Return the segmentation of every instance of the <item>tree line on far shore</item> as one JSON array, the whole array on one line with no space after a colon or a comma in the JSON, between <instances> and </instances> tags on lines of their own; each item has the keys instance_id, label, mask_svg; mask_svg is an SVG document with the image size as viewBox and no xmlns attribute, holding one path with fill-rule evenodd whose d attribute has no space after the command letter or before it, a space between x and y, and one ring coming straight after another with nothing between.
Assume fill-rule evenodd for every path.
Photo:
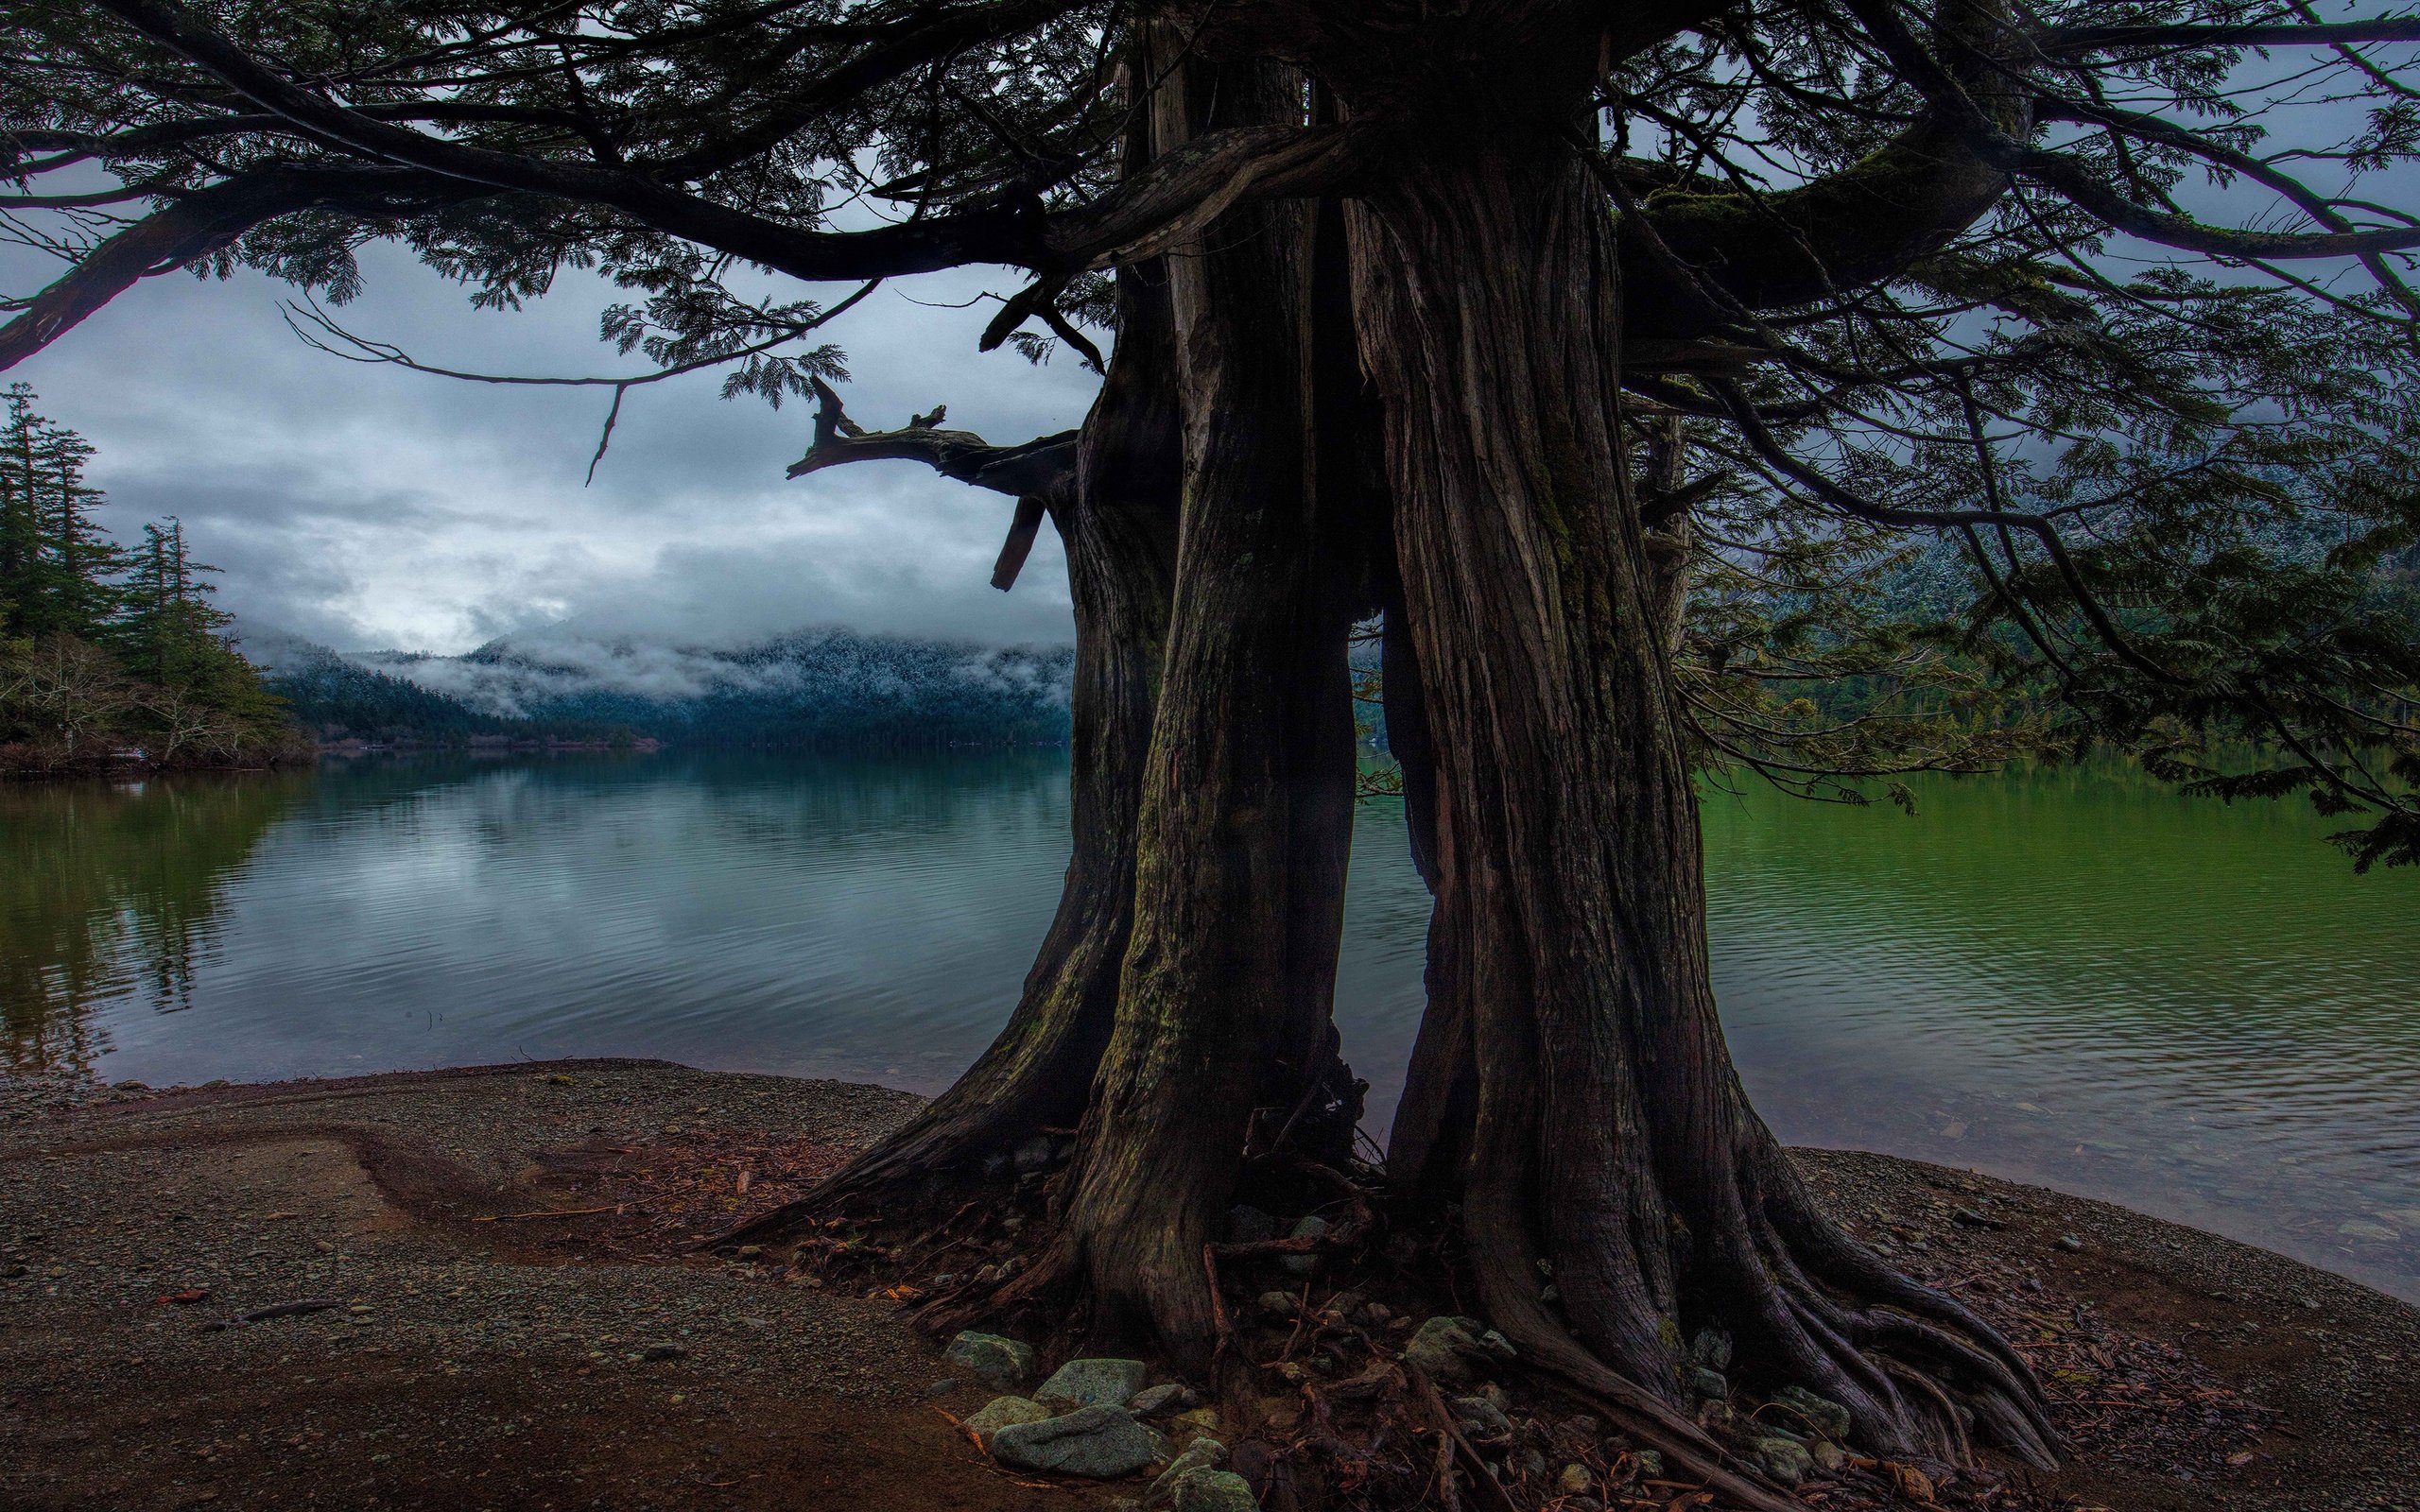
<instances>
[{"instance_id":1,"label":"tree line on far shore","mask_svg":"<svg viewBox=\"0 0 2420 1512\"><path fill-rule=\"evenodd\" d=\"M93 448L80 435L38 414L32 388L20 383L8 388L0 420L0 775L55 774L130 763L156 765L266 765L308 750L309 744L224 632L232 617L211 601L210 567L190 557L182 524L174 519L144 524L139 543L122 544L95 520L105 495L85 481Z\"/></svg>"}]
</instances>

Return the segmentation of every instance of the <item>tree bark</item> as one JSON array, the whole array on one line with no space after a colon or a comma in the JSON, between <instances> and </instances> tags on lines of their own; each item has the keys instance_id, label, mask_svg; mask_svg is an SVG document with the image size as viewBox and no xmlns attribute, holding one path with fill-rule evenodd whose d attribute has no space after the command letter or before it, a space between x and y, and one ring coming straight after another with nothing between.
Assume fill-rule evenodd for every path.
<instances>
[{"instance_id":1,"label":"tree bark","mask_svg":"<svg viewBox=\"0 0 2420 1512\"><path fill-rule=\"evenodd\" d=\"M998 1300L1008 1306L1076 1289L1085 1300L1084 1331L1098 1344L1149 1341L1184 1370L1209 1365L1217 1337L1201 1251L1235 1196L1250 1144L1319 1098L1335 1060L1328 1029L1354 789L1345 609L1336 601L1322 548L1310 445L1309 214L1301 207L1257 207L1222 216L1200 249L1168 260L1185 440L1182 531L1167 650L1143 788L1132 931L1120 981L1115 1023L1065 1180L1051 1249ZM1283 67L1184 65L1164 83L1154 103L1160 152L1206 129L1300 117L1301 79Z\"/></svg>"},{"instance_id":2,"label":"tree bark","mask_svg":"<svg viewBox=\"0 0 2420 1512\"><path fill-rule=\"evenodd\" d=\"M1120 338L1105 383L1084 427L1073 486L1042 500L1064 544L1077 634L1071 701L1070 791L1072 853L1058 908L1009 1022L977 1063L907 1125L817 1191L818 1205L901 1191L1009 1150L1039 1128L1075 1125L1111 1030L1118 977L1131 931L1141 778L1157 704L1175 562L1181 448L1168 298L1159 268L1143 268L1120 274Z\"/></svg>"},{"instance_id":3,"label":"tree bark","mask_svg":"<svg viewBox=\"0 0 2420 1512\"><path fill-rule=\"evenodd\" d=\"M1425 140L1417 158L1371 182L1351 216L1363 363L1382 390L1404 603L1434 756L1432 988L1390 1174L1413 1187L1459 1194L1472 1275L1486 1314L1536 1364L1602 1397L1652 1433L1705 1444L1678 1412L1681 1339L1701 1324L1732 1330L1750 1373L1804 1384L1850 1407L1861 1442L1894 1452L1958 1442L1959 1429L1928 1390L1901 1390L1897 1366L1926 1371L1973 1405L1987 1434L2044 1460L2050 1434L2037 1393L2013 1352L1960 1305L1894 1275L1823 1217L1740 1089L1718 1024L1707 968L1697 814L1669 667L1668 610L1625 472L1617 368L1620 324L1613 218L1583 163L1550 133L1503 129Z\"/></svg>"}]
</instances>

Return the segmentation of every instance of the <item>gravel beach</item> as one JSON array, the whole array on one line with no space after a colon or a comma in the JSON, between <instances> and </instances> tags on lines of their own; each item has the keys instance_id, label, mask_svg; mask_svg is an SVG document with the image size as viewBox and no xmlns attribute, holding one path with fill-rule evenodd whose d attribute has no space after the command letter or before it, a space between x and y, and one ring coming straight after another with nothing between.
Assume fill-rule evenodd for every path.
<instances>
[{"instance_id":1,"label":"gravel beach","mask_svg":"<svg viewBox=\"0 0 2420 1512\"><path fill-rule=\"evenodd\" d=\"M173 1091L26 1082L0 1088L0 1506L10 1508L337 1507L558 1508L1105 1508L1138 1486L1043 1487L993 1467L952 1426L988 1394L934 1387L950 1370L890 1302L769 1282L748 1267L680 1254L686 1242L769 1204L897 1124L917 1099L880 1088L702 1072L657 1062L582 1061ZM2111 1508L2420 1509L2420 1311L2291 1261L2105 1205L1880 1156L1801 1151L1811 1178L1841 1215L1919 1271L2017 1262L2065 1305L2085 1300L2111 1326L2174 1346L2277 1418L2242 1461L2186 1481L2168 1469L2085 1461L2062 1473L2060 1489Z\"/></svg>"}]
</instances>

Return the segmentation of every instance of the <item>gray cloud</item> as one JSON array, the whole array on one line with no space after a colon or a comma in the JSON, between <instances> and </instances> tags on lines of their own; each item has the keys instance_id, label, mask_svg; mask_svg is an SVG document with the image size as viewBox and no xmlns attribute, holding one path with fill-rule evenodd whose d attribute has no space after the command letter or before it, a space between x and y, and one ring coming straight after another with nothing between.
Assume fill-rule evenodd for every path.
<instances>
[{"instance_id":1,"label":"gray cloud","mask_svg":"<svg viewBox=\"0 0 2420 1512\"><path fill-rule=\"evenodd\" d=\"M582 635L720 645L814 624L1006 644L1070 638L1063 557L1047 531L1013 595L987 587L1011 504L903 464L869 464L787 483L782 469L805 447L806 409L717 399L718 377L700 373L631 393L594 487L581 485L609 396L602 390L486 387L345 362L304 348L277 315L290 289L252 275L205 284L176 274L139 286L16 372L39 389L44 410L99 446L94 478L112 498L103 521L127 539L149 517L179 515L198 554L222 567L221 601L250 623L343 646L460 651L494 636L562 623ZM1037 370L1011 352L977 353L974 339L992 306L938 310L997 283L973 270L881 290L829 329L849 355L851 412L879 426L945 400L954 423L1011 441L1078 423L1097 380L1068 357ZM389 248L368 255L371 294L338 313L349 327L447 366L552 374L635 371L595 339L596 311L619 294L593 277L567 277L556 294L517 315L472 311L456 289ZM0 261L0 284L22 292L55 271L20 252Z\"/></svg>"}]
</instances>

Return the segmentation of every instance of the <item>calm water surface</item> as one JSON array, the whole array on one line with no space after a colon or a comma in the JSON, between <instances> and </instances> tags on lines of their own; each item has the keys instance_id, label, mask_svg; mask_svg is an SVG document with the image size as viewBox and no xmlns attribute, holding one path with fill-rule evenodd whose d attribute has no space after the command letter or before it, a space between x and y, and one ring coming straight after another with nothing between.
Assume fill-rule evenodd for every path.
<instances>
[{"instance_id":1,"label":"calm water surface","mask_svg":"<svg viewBox=\"0 0 2420 1512\"><path fill-rule=\"evenodd\" d=\"M167 1085L599 1054L940 1089L982 1048L1005 1015L1054 905L1067 844L1064 759L1051 753L873 760L674 756L500 763L397 759L299 774L0 790L0 1008L10 1062ZM1925 783L1918 816L1715 795L1706 803L1714 960L1726 1026L1752 1094L1786 1140L1914 1155L2102 1196L2263 1244L2420 1299L2420 875L2353 876L2307 811L2187 801L2118 768ZM1360 814L1337 1015L1383 1130L1417 1024L1426 899L1404 859L1400 808L1379 802Z\"/></svg>"}]
</instances>

